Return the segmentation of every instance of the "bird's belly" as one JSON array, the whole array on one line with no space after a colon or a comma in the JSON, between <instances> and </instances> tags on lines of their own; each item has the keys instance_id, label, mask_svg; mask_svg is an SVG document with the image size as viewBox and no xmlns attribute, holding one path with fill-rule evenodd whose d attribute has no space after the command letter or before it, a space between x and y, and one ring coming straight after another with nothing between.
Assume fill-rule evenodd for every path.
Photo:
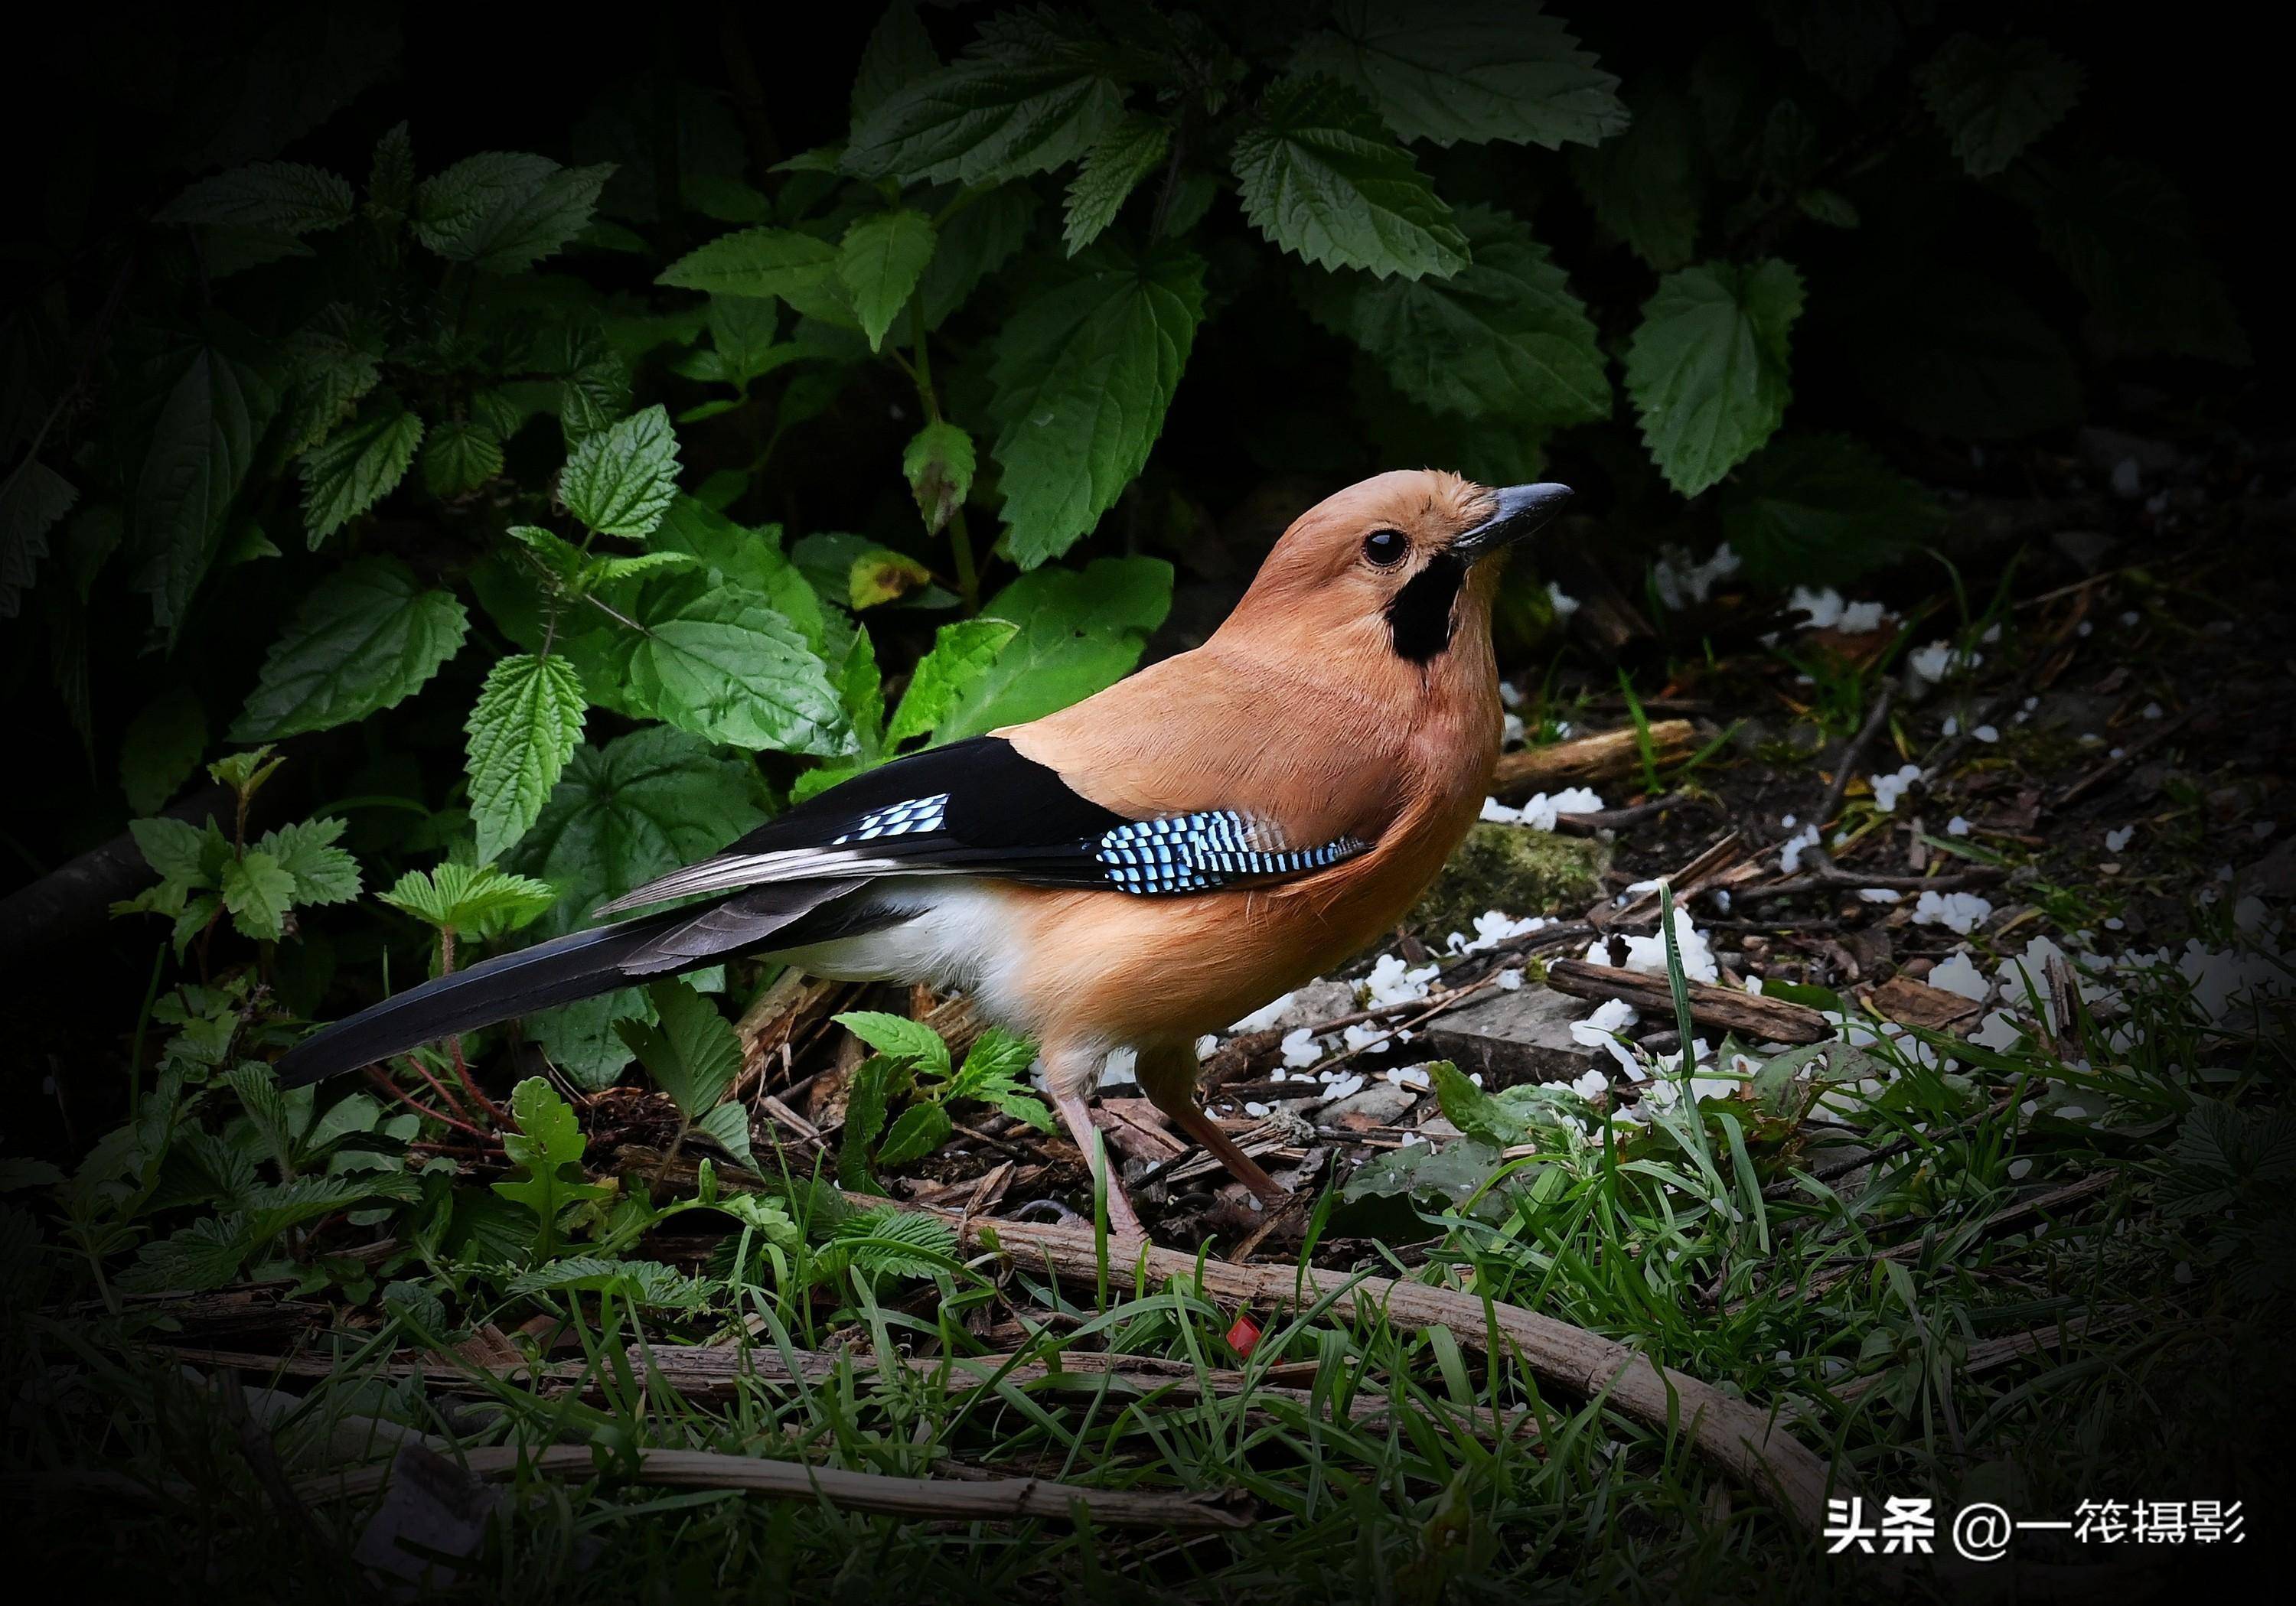
<instances>
[{"instance_id":1,"label":"bird's belly","mask_svg":"<svg viewBox=\"0 0 2296 1606\"><path fill-rule=\"evenodd\" d=\"M970 993L992 1019L1013 1020L1013 973L1022 959L1009 893L1000 884L956 875L884 879L871 889L874 909L898 917L876 929L781 952L778 956L811 975L838 980L893 980Z\"/></svg>"}]
</instances>

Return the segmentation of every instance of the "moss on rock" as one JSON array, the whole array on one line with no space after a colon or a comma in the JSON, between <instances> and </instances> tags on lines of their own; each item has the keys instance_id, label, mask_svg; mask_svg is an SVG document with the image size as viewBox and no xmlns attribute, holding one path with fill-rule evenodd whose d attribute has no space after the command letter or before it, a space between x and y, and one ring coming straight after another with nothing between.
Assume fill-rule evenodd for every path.
<instances>
[{"instance_id":1,"label":"moss on rock","mask_svg":"<svg viewBox=\"0 0 2296 1606\"><path fill-rule=\"evenodd\" d=\"M1474 825L1408 918L1424 938L1439 946L1453 930L1472 935L1475 917L1494 909L1513 916L1579 914L1602 894L1602 875L1611 862L1608 845L1595 839L1568 837L1521 826L1485 822Z\"/></svg>"}]
</instances>

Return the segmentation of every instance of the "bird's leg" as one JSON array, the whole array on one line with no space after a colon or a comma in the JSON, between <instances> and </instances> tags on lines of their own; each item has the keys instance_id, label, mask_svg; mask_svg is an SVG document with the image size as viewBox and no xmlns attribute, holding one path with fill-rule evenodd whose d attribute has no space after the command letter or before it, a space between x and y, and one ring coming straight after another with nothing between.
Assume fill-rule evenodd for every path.
<instances>
[{"instance_id":1,"label":"bird's leg","mask_svg":"<svg viewBox=\"0 0 2296 1606\"><path fill-rule=\"evenodd\" d=\"M1225 1129L1196 1103L1194 1094L1201 1066L1192 1045L1173 1045L1137 1051L1135 1073L1152 1103L1190 1137L1203 1146L1264 1203L1274 1205L1291 1197L1288 1191L1276 1182L1229 1137Z\"/></svg>"},{"instance_id":2,"label":"bird's leg","mask_svg":"<svg viewBox=\"0 0 2296 1606\"><path fill-rule=\"evenodd\" d=\"M1147 1236L1125 1192L1106 1146L1092 1119L1085 1091L1098 1069L1098 1055L1078 1059L1048 1053L1046 1061L1053 1103L1074 1143L1082 1152L1096 1183L1104 1180L1109 1233L1112 1240L1141 1240Z\"/></svg>"}]
</instances>

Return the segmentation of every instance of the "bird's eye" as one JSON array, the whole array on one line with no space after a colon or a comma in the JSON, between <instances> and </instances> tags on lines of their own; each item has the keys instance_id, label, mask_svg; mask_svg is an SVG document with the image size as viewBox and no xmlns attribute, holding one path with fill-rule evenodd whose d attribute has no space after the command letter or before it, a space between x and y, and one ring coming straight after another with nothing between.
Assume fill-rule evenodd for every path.
<instances>
[{"instance_id":1,"label":"bird's eye","mask_svg":"<svg viewBox=\"0 0 2296 1606\"><path fill-rule=\"evenodd\" d=\"M1381 567L1391 567L1403 560L1408 550L1408 543L1404 536L1391 529L1372 532L1365 540L1364 550L1366 557L1374 563Z\"/></svg>"}]
</instances>

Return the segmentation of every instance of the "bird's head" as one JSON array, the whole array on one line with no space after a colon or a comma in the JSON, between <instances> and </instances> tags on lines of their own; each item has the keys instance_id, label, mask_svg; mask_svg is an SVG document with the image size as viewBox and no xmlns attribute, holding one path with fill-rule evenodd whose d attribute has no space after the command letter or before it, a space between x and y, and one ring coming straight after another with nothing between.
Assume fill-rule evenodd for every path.
<instances>
[{"instance_id":1,"label":"bird's head","mask_svg":"<svg viewBox=\"0 0 2296 1606\"><path fill-rule=\"evenodd\" d=\"M1564 485L1543 483L1490 489L1444 471L1424 470L1385 472L1340 491L1300 517L1275 545L1232 619L1231 627L1273 631L1320 643L1325 650L1383 651L1405 663L1427 668L1465 643L1487 651L1488 612L1501 553L1553 521L1572 496Z\"/></svg>"}]
</instances>

